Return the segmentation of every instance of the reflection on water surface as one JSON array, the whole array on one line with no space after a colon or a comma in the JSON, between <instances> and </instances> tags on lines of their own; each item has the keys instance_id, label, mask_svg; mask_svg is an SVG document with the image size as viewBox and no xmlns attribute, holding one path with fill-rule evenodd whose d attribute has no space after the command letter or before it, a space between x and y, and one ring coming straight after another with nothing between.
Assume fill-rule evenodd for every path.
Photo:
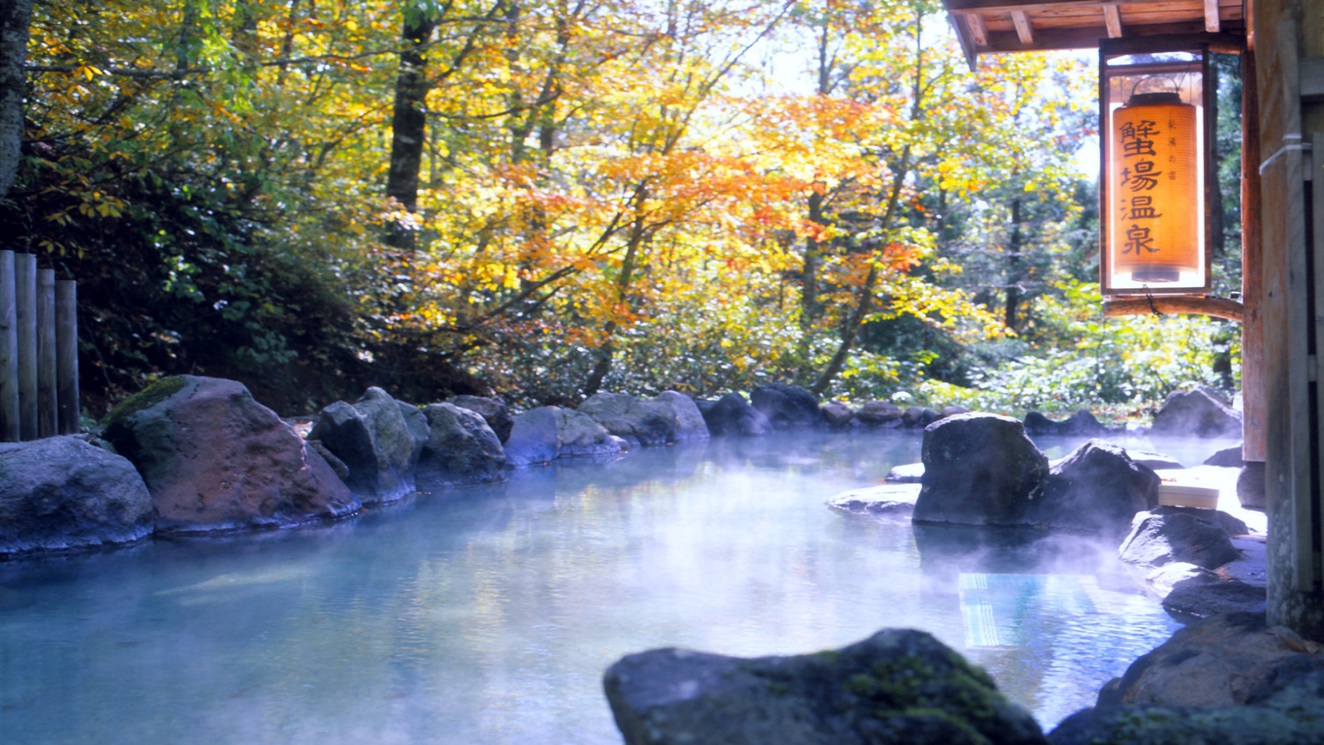
<instances>
[{"instance_id":1,"label":"reflection on water surface","mask_svg":"<svg viewBox=\"0 0 1324 745\"><path fill-rule=\"evenodd\" d=\"M886 626L923 628L985 666L1011 696L1032 710L1046 727L1093 699L1096 688L1177 628L1149 599L1107 588L1077 569L1050 577L1023 565L990 573L972 553L957 567L921 559L909 524L841 516L823 506L837 492L881 481L891 466L920 459L916 434L802 435L646 450L609 464L572 464L524 471L505 484L430 494L328 527L221 539L160 542L110 554L0 566L0 731L9 745L72 743L620 743L599 684L603 669L622 654L672 644L734 655L801 653L855 642Z\"/></svg>"}]
</instances>

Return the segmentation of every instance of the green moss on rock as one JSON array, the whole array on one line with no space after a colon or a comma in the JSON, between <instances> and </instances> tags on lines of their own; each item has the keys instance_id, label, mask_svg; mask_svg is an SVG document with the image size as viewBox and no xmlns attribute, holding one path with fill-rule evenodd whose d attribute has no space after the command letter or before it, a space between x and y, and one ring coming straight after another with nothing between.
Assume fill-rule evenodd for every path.
<instances>
[{"instance_id":1,"label":"green moss on rock","mask_svg":"<svg viewBox=\"0 0 1324 745\"><path fill-rule=\"evenodd\" d=\"M188 382L186 376L170 376L157 381L115 406L109 413L106 420L107 426L153 406L181 391Z\"/></svg>"}]
</instances>

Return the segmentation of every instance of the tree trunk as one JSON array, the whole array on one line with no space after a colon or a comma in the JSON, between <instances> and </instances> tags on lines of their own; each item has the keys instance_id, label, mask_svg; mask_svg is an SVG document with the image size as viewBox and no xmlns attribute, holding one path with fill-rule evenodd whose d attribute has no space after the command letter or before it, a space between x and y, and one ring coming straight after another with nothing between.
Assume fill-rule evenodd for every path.
<instances>
[{"instance_id":1,"label":"tree trunk","mask_svg":"<svg viewBox=\"0 0 1324 745\"><path fill-rule=\"evenodd\" d=\"M843 324L837 350L827 366L809 390L817 396L822 396L841 369L853 346L855 338L871 307L873 290L878 278L879 271L877 263L871 263L869 271L857 295L855 306ZM885 231L890 228L899 205L901 192L911 165L911 145L906 145L894 175L887 206L880 224L881 231Z\"/></svg>"},{"instance_id":2,"label":"tree trunk","mask_svg":"<svg viewBox=\"0 0 1324 745\"><path fill-rule=\"evenodd\" d=\"M1011 209L1011 229L1007 262L1004 308L1004 326L1013 331L1018 331L1018 319L1019 307L1022 295L1020 285L1022 279L1021 256L1024 241L1021 226L1021 200L1018 196L1013 198Z\"/></svg>"},{"instance_id":3,"label":"tree trunk","mask_svg":"<svg viewBox=\"0 0 1324 745\"><path fill-rule=\"evenodd\" d=\"M402 34L402 49L396 85L392 123L392 145L386 192L387 196L394 199L409 213L416 212L421 167L426 136L426 96L430 87L427 71L426 48L438 22L432 16L419 11L405 13ZM397 248L413 250L416 246L416 233L413 226L397 222L388 227L387 243Z\"/></svg>"},{"instance_id":4,"label":"tree trunk","mask_svg":"<svg viewBox=\"0 0 1324 745\"><path fill-rule=\"evenodd\" d=\"M801 295L799 324L801 333L799 349L802 364L809 370L813 331L822 311L818 296L818 276L821 264L823 247L817 237L811 235L806 240L801 276ZM835 66L835 57L829 53L831 24L825 19L818 38L818 74L816 95L826 97L832 92L832 73ZM826 227L828 223L824 213L825 194L816 191L808 198L808 218L811 223Z\"/></svg>"},{"instance_id":5,"label":"tree trunk","mask_svg":"<svg viewBox=\"0 0 1324 745\"><path fill-rule=\"evenodd\" d=\"M843 323L838 347L828 365L810 389L817 396L823 395L842 368L854 344L855 339L872 306L874 287L879 277L879 265L874 261L857 295L855 305ZM892 228L896 217L904 184L912 166L912 144L906 144L893 170L891 184L884 213L878 224L878 232L883 235ZM924 118L925 111L923 101L924 46L918 31L923 19L923 10L917 9L916 21L913 96L910 119L913 124Z\"/></svg>"},{"instance_id":6,"label":"tree trunk","mask_svg":"<svg viewBox=\"0 0 1324 745\"><path fill-rule=\"evenodd\" d=\"M833 357L818 379L809 390L812 394L821 397L841 370L853 346L855 338L871 308L873 291L879 275L878 264L871 265L865 280L859 290L855 306L843 325L841 340Z\"/></svg>"},{"instance_id":7,"label":"tree trunk","mask_svg":"<svg viewBox=\"0 0 1324 745\"><path fill-rule=\"evenodd\" d=\"M251 75L256 71L259 51L259 43L257 35L258 25L258 17L257 12L250 0L238 0L235 5L234 16L235 21L232 29L231 42L234 49L242 55L241 63L247 74Z\"/></svg>"},{"instance_id":8,"label":"tree trunk","mask_svg":"<svg viewBox=\"0 0 1324 745\"><path fill-rule=\"evenodd\" d=\"M26 57L33 0L9 0L0 5L0 199L4 199L14 184L20 163L24 124L24 100L26 87L23 70Z\"/></svg>"},{"instance_id":9,"label":"tree trunk","mask_svg":"<svg viewBox=\"0 0 1324 745\"><path fill-rule=\"evenodd\" d=\"M818 277L822 250L819 240L811 235L806 240L801 276L802 286L800 309L800 328L801 332L800 349L802 364L809 365L813 329L821 313L821 309L818 297ZM815 224L827 226L823 212L824 195L815 191L808 199L809 221Z\"/></svg>"},{"instance_id":10,"label":"tree trunk","mask_svg":"<svg viewBox=\"0 0 1324 745\"><path fill-rule=\"evenodd\" d=\"M637 266L640 251L648 240L647 229L642 217L638 217L633 225L627 248L615 286L616 299L618 303L624 303ZM590 396L599 391L611 368L614 354L614 335L620 326L613 320L604 325L605 342L599 349L592 369L584 386L584 396ZM640 189L637 203L641 205L645 203L648 197L647 186Z\"/></svg>"}]
</instances>

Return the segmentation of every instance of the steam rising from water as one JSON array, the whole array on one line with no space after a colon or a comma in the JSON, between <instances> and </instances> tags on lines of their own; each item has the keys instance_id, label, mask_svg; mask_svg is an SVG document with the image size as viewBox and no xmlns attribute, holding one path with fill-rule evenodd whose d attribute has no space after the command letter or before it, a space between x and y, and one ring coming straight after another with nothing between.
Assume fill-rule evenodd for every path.
<instances>
[{"instance_id":1,"label":"steam rising from water","mask_svg":"<svg viewBox=\"0 0 1324 745\"><path fill-rule=\"evenodd\" d=\"M932 547L906 523L842 517L823 506L832 494L881 481L891 466L919 460L919 435L801 436L646 450L606 465L572 464L526 471L506 484L428 495L327 528L201 541L161 542L124 552L47 562L0 565L0 731L8 744L187 742L232 743L620 743L599 684L603 669L624 654L664 645L738 655L795 654L853 643L884 627L921 627L989 669L1003 690L1049 725L1092 700L1099 686L1176 629L1149 599L1116 590L1090 566L1097 550L1068 539L1030 548L987 543L945 552ZM963 612L962 576L1064 572L1065 579L1023 579L1011 605L993 609L994 632L1024 646L967 647L971 632ZM1093 611L1071 605L1083 591ZM990 602L1013 597L997 589Z\"/></svg>"}]
</instances>

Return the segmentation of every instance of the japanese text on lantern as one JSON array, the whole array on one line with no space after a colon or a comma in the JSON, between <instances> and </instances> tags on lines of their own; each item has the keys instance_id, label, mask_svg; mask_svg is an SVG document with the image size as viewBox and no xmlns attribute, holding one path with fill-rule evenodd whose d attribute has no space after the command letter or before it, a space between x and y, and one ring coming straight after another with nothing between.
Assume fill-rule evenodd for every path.
<instances>
[{"instance_id":1,"label":"japanese text on lantern","mask_svg":"<svg viewBox=\"0 0 1324 745\"><path fill-rule=\"evenodd\" d=\"M1122 185L1128 193L1124 197L1123 217L1133 223L1126 231L1122 253L1139 255L1144 251L1155 253L1160 249L1154 246L1150 227L1139 225L1140 221L1154 220L1162 216L1155 206L1152 192L1163 174L1153 159L1158 156L1155 147L1155 139L1162 134L1154 121L1144 119L1134 122L1124 122L1119 129L1122 158L1128 162L1122 171ZM1126 159L1139 158L1133 161Z\"/></svg>"}]
</instances>

